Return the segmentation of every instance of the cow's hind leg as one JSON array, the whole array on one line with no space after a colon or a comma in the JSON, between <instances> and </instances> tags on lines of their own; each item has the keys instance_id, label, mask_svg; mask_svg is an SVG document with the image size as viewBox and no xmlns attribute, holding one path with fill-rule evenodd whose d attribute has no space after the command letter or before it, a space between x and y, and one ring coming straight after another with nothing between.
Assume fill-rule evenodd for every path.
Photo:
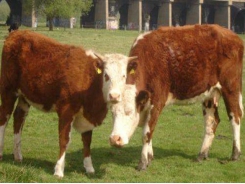
<instances>
[{"instance_id":1,"label":"cow's hind leg","mask_svg":"<svg viewBox=\"0 0 245 184\"><path fill-rule=\"evenodd\" d=\"M13 93L9 91L5 91L4 89L1 94L1 101L2 103L0 107L0 160L1 160L3 155L4 139L5 128L6 128L8 121L13 111L14 105L17 98L17 96Z\"/></svg>"},{"instance_id":2,"label":"cow's hind leg","mask_svg":"<svg viewBox=\"0 0 245 184\"><path fill-rule=\"evenodd\" d=\"M240 92L234 93L228 93L224 92L224 99L228 115L232 126L233 134L233 149L231 159L233 160L237 160L239 157L241 153L240 142L240 129L241 119L243 115L243 114L242 96Z\"/></svg>"},{"instance_id":3,"label":"cow's hind leg","mask_svg":"<svg viewBox=\"0 0 245 184\"><path fill-rule=\"evenodd\" d=\"M73 120L73 114L70 107L65 105L63 105L61 109L58 110L59 122L59 143L60 149L59 158L57 162L55 167L55 171L54 175L60 177L61 179L64 175L65 160L66 150L68 147L70 140L71 128Z\"/></svg>"},{"instance_id":4,"label":"cow's hind leg","mask_svg":"<svg viewBox=\"0 0 245 184\"><path fill-rule=\"evenodd\" d=\"M25 121L25 117L27 116L30 106L25 100L24 98L20 96L18 100L18 103L15 109L14 114L14 159L17 161L22 161L21 146L21 139L22 129Z\"/></svg>"},{"instance_id":5,"label":"cow's hind leg","mask_svg":"<svg viewBox=\"0 0 245 184\"><path fill-rule=\"evenodd\" d=\"M216 129L220 121L218 113L218 103L219 95L218 95L213 98L205 101L203 102L203 106L204 124L205 128L204 137L201 149L198 157L198 161L201 161L208 158L208 153L213 141L215 135Z\"/></svg>"},{"instance_id":6,"label":"cow's hind leg","mask_svg":"<svg viewBox=\"0 0 245 184\"><path fill-rule=\"evenodd\" d=\"M84 149L83 150L84 160L83 161L84 167L86 171L86 173L91 174L93 174L95 172L92 162L90 150L90 147L92 139L92 131L87 131L89 132L82 133L82 137L83 145Z\"/></svg>"}]
</instances>

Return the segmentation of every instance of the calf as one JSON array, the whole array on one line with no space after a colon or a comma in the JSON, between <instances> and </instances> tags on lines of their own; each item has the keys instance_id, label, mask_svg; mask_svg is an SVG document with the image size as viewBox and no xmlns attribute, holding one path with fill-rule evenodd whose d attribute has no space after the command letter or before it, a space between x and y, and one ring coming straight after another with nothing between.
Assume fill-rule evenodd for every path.
<instances>
[{"instance_id":1,"label":"calf","mask_svg":"<svg viewBox=\"0 0 245 184\"><path fill-rule=\"evenodd\" d=\"M152 140L152 136L159 116L163 108L169 104L178 103L187 103L194 102L198 100L202 102L203 108L203 114L205 122L205 131L204 138L198 158L199 161L206 159L215 134L216 129L220 121L218 113L218 103L221 96L223 97L228 115L233 129L233 141L232 160L237 160L241 154L240 143L240 125L243 114L242 95L243 43L241 39L231 31L216 25L194 25L175 28L162 27L157 30L140 35L134 42L130 52L130 56L137 56L139 59L128 62L126 83L136 86L138 95L135 101L129 102L136 107L131 114L123 113L125 114L120 116L132 116L125 121L115 121L113 130L109 140L111 144L119 147L128 143L130 137L135 130L136 126L141 124L143 127L143 147L138 170L146 169L153 157ZM148 93L149 101L147 97L142 104L140 97L142 91ZM132 115L135 111L137 115Z\"/></svg>"},{"instance_id":2,"label":"calf","mask_svg":"<svg viewBox=\"0 0 245 184\"><path fill-rule=\"evenodd\" d=\"M90 147L93 127L100 126L107 113L107 103L120 101L121 98L116 89L120 88L117 77L120 76L120 81L124 75L123 84L126 82L126 64L127 57L117 54L105 55L103 63L92 51L78 47L61 44L54 40L42 35L29 31L14 31L9 35L4 44L2 55L1 72L1 88L0 125L0 159L2 159L4 142L4 132L11 114L14 111L14 159L18 161L22 161L21 146L21 134L25 119L31 105L45 112L55 111L58 115L59 121L59 144L60 148L59 157L55 167L55 174L59 177L64 177L64 172L65 158L66 150L70 140L71 129L72 125L81 134L83 143L84 166L87 173L93 173L94 169L92 163L90 152ZM14 110L14 105L18 98L18 103ZM112 72L116 70L116 75ZM125 67L121 69L120 65Z\"/></svg>"}]
</instances>

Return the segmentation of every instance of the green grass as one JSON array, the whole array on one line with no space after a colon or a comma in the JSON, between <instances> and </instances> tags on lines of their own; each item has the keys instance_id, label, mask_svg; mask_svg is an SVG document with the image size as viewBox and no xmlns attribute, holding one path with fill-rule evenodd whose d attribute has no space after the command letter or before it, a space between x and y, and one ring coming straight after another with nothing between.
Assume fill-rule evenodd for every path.
<instances>
[{"instance_id":1,"label":"green grass","mask_svg":"<svg viewBox=\"0 0 245 184\"><path fill-rule=\"evenodd\" d=\"M58 155L59 150L58 143L58 120L56 114L45 114L33 108L31 108L24 127L22 139L22 153L24 159L22 163L14 162L12 153L13 149L13 141L12 118L10 121L5 133L5 142L4 157L0 164L0 182L65 182L69 183L76 182L110 182L178 182L245 182L245 158L243 154L239 161L233 162L228 161L231 155L232 145L232 137L231 128L222 99L219 110L221 121L213 145L210 151L210 156L209 160L199 163L195 162L196 158L201 146L203 135L203 120L201 104L197 104L186 106L172 106L165 108L159 119L157 127L154 133L153 143L154 155L154 160L147 170L139 172L135 169L140 158L142 145L141 140L141 130L139 127L128 145L121 149L113 148L109 146L108 140L112 127L112 119L109 112L102 126L95 129L93 134L92 149L92 159L96 173L93 175L86 175L83 166L81 136L75 131L72 132L72 141L67 152L66 160L65 175L64 179L59 179L53 176L54 168ZM102 54L106 53L117 52L124 54L128 54L133 41L137 36L139 32L129 31L115 31L84 29L57 29L52 32L46 30L48 29L43 27L36 30L36 31L58 40L63 43L78 45L82 45L87 49L92 49ZM0 49L2 49L3 42L7 33L7 27L0 27ZM242 139L242 151L244 152L245 129L242 124L241 141ZM244 40L245 36L241 35Z\"/></svg>"}]
</instances>

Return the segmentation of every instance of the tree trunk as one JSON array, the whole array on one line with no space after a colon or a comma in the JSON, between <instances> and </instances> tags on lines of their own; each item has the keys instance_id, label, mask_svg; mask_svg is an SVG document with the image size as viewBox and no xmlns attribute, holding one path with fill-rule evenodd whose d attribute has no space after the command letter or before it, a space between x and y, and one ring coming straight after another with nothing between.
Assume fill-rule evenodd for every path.
<instances>
[{"instance_id":1,"label":"tree trunk","mask_svg":"<svg viewBox=\"0 0 245 184\"><path fill-rule=\"evenodd\" d=\"M19 23L17 24L21 25L22 11L22 1L20 0L6 0L6 1L8 4L10 8L10 15L6 23L8 24L6 25L10 25L14 23Z\"/></svg>"},{"instance_id":2,"label":"tree trunk","mask_svg":"<svg viewBox=\"0 0 245 184\"><path fill-rule=\"evenodd\" d=\"M53 18L48 18L49 26L49 31L53 31L53 26L54 28L53 22Z\"/></svg>"}]
</instances>

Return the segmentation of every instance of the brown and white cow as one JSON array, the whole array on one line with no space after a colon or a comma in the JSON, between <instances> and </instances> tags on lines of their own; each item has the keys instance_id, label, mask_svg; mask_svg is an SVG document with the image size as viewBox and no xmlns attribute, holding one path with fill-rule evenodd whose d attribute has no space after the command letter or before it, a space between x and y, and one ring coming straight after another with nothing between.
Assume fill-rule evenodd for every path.
<instances>
[{"instance_id":1,"label":"brown and white cow","mask_svg":"<svg viewBox=\"0 0 245 184\"><path fill-rule=\"evenodd\" d=\"M90 50L87 51L80 47L61 44L54 40L40 34L30 31L14 31L9 35L4 44L2 55L1 72L1 89L0 124L0 159L2 159L4 142L4 132L11 114L14 109L14 159L18 161L22 161L21 146L21 134L25 119L31 105L45 112L55 111L58 115L59 121L59 144L60 148L59 157L55 167L55 174L59 177L64 177L65 154L70 140L71 129L72 125L82 136L84 161L83 162L87 173L93 173L94 169L92 163L90 152L90 147L93 127L100 126L107 113L107 103L120 101L121 99L118 89L123 90L117 81L121 81L124 87L126 80L126 65L128 57L118 54L108 54L103 57L104 63ZM18 98L17 107L13 106Z\"/></svg>"},{"instance_id":2,"label":"brown and white cow","mask_svg":"<svg viewBox=\"0 0 245 184\"><path fill-rule=\"evenodd\" d=\"M233 141L232 160L237 160L241 154L240 143L240 129L241 119L243 115L242 92L243 46L243 42L237 35L230 31L217 25L194 25L175 28L171 27L162 27L157 30L140 35L134 42L130 52L130 56L137 56L138 60L133 60L128 63L127 72L127 84L135 85L138 95L135 101L131 101L129 105L125 105L124 109L128 106L134 106L129 113L125 110L117 120L117 115L118 111L114 110L113 115L116 119L114 122L114 127L110 139L111 144L119 147L127 144L137 125L143 125L143 147L140 162L138 168L140 170L145 169L153 158L152 137L159 116L163 108L169 104L180 103L188 103L197 101L201 101L203 105L203 114L205 122L205 131L204 138L198 158L199 161L206 159L215 134L216 129L220 121L218 113L218 103L221 96L223 97L227 111L233 130ZM141 92L149 93L144 97Z\"/></svg>"}]
</instances>

